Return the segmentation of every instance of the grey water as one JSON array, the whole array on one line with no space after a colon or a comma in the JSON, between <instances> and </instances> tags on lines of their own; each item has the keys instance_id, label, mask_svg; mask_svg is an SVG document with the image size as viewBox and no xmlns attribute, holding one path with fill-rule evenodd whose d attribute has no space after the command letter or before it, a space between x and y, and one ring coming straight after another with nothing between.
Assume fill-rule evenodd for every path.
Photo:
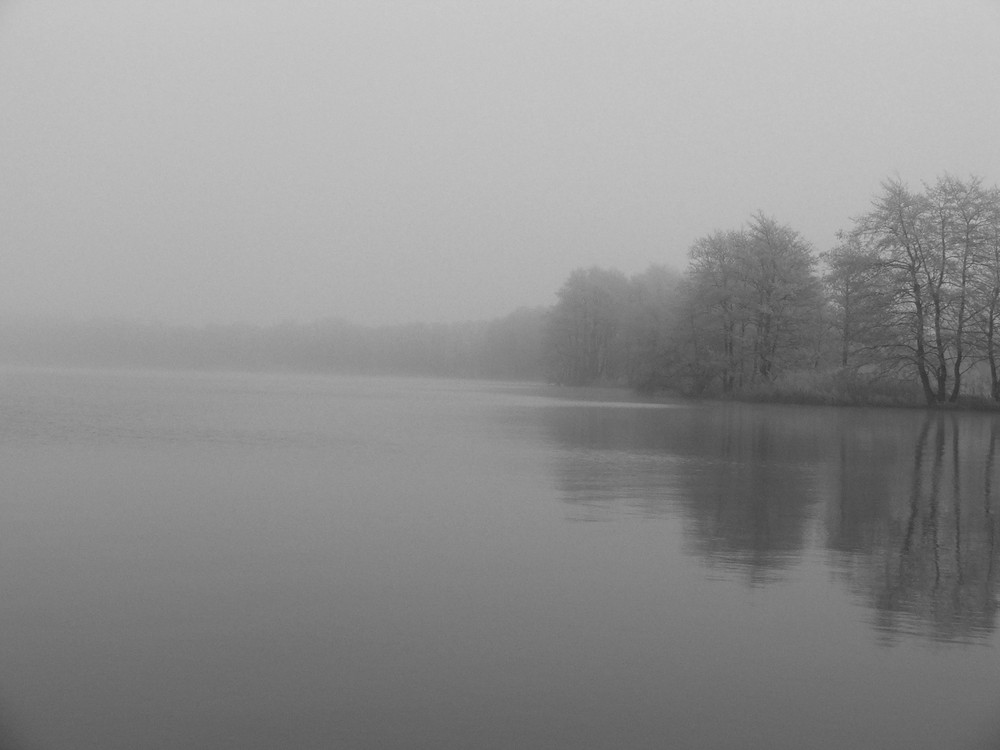
<instances>
[{"instance_id":1,"label":"grey water","mask_svg":"<svg viewBox=\"0 0 1000 750\"><path fill-rule=\"evenodd\" d=\"M974 748L1000 746L1000 651L997 610L1000 421L991 415L671 402L645 404L615 394L496 383L261 374L116 372L5 369L0 381L0 749L271 748Z\"/></svg>"}]
</instances>

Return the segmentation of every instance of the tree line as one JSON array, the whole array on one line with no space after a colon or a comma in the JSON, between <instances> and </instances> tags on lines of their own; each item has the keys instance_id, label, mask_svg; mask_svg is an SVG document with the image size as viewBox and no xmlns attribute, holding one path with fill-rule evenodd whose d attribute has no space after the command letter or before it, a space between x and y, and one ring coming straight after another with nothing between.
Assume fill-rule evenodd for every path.
<instances>
[{"instance_id":1,"label":"tree line","mask_svg":"<svg viewBox=\"0 0 1000 750\"><path fill-rule=\"evenodd\" d=\"M944 176L916 191L897 179L883 182L869 209L838 234L838 246L818 254L795 229L763 214L754 215L743 228L715 232L697 239L689 249L687 269L677 274L657 265L630 278L613 269L590 268L574 271L559 291L550 315L545 353L548 376L558 383L620 382L642 390L673 388L695 393L737 394L774 386L799 374L823 375L832 383L894 384L898 390L916 389L927 404L953 402L971 391L986 390L994 401L1000 401L1000 193L977 179Z\"/></svg>"},{"instance_id":2,"label":"tree line","mask_svg":"<svg viewBox=\"0 0 1000 750\"><path fill-rule=\"evenodd\" d=\"M1000 402L1000 189L984 185L981 178L944 176L914 191L898 179L884 181L868 209L839 233L836 246L819 254L794 228L760 212L742 227L712 232L694 241L682 272L658 264L630 277L612 268L579 268L568 276L550 307L524 308L496 320L456 323L365 326L338 320L258 326L244 325L173 326L112 321L85 323L0 323L0 360L8 363L208 369L272 369L548 381L565 385L616 384L644 391L671 390L698 395L781 397L799 386L806 397L820 395L827 401L872 401L872 393L935 404L980 394Z\"/></svg>"},{"instance_id":3,"label":"tree line","mask_svg":"<svg viewBox=\"0 0 1000 750\"><path fill-rule=\"evenodd\" d=\"M523 308L496 320L453 323L415 323L379 326L367 326L334 319L306 323L288 322L266 326L245 324L182 326L116 320L76 321L0 321L0 362L19 365L172 369L329 372L363 375L386 375L533 380L542 379L542 348L548 312L547 308Z\"/></svg>"}]
</instances>

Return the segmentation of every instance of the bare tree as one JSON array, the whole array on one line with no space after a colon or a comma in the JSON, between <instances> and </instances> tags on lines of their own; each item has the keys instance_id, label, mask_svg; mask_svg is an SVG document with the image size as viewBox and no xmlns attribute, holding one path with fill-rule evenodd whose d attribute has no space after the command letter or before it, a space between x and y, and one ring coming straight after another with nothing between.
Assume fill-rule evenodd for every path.
<instances>
[{"instance_id":1,"label":"bare tree","mask_svg":"<svg viewBox=\"0 0 1000 750\"><path fill-rule=\"evenodd\" d=\"M933 370L936 362L935 338L928 339L928 333L934 331L934 299L938 292L938 273L932 246L927 237L930 210L925 196L914 193L898 180L890 180L882 183L882 193L875 199L869 212L855 220L854 235L856 240L876 255L879 266L893 292L891 315L899 320L903 334L893 348L892 358L898 361L902 358L915 369L926 401L931 404L943 399L944 383L937 378L947 378L947 368ZM932 370L939 387L936 391L931 382Z\"/></svg>"},{"instance_id":2,"label":"bare tree","mask_svg":"<svg viewBox=\"0 0 1000 750\"><path fill-rule=\"evenodd\" d=\"M715 375L719 377L723 392L728 393L742 383L745 373L744 361L747 320L745 314L748 302L743 266L748 240L744 231L716 232L695 241L689 252L690 261L689 270L692 334L701 344L695 349L702 360L695 365L709 376Z\"/></svg>"},{"instance_id":3,"label":"bare tree","mask_svg":"<svg viewBox=\"0 0 1000 750\"><path fill-rule=\"evenodd\" d=\"M619 271L594 267L574 270L558 293L558 301L552 312L549 329L550 375L558 383L581 385L599 381L614 381L622 371L621 331L628 292L628 279Z\"/></svg>"},{"instance_id":4,"label":"bare tree","mask_svg":"<svg viewBox=\"0 0 1000 750\"><path fill-rule=\"evenodd\" d=\"M748 315L754 335L754 362L756 374L763 379L772 379L777 358L785 357L785 365L802 363L794 361L803 348L806 325L819 311L820 293L818 282L813 272L816 262L809 245L797 231L759 213L751 221L747 231L748 242L743 260L744 282L750 291Z\"/></svg>"},{"instance_id":5,"label":"bare tree","mask_svg":"<svg viewBox=\"0 0 1000 750\"><path fill-rule=\"evenodd\" d=\"M1000 402L1000 357L997 339L1000 328L1000 190L994 187L986 191L985 202L985 220L982 227L983 241L983 264L980 273L976 276L977 300L975 319L978 324L978 348L989 367L991 384L991 398Z\"/></svg>"},{"instance_id":6,"label":"bare tree","mask_svg":"<svg viewBox=\"0 0 1000 750\"><path fill-rule=\"evenodd\" d=\"M728 393L749 382L773 379L778 370L812 361L813 341L822 306L819 283L814 273L816 261L809 246L796 231L772 218L759 214L742 230L715 233L696 240L690 251L689 279L693 308L693 334L701 344L699 353L704 359L703 366L717 375L723 392Z\"/></svg>"},{"instance_id":7,"label":"bare tree","mask_svg":"<svg viewBox=\"0 0 1000 750\"><path fill-rule=\"evenodd\" d=\"M948 307L948 322L951 352L952 386L948 401L955 402L960 394L963 375L968 366L967 335L969 325L978 312L977 277L987 271L990 206L989 196L977 176L965 181L946 175L940 178L928 190L936 217L936 239L940 246L941 266L947 277L942 285L941 298Z\"/></svg>"},{"instance_id":8,"label":"bare tree","mask_svg":"<svg viewBox=\"0 0 1000 750\"><path fill-rule=\"evenodd\" d=\"M827 268L823 277L828 301L832 309L832 326L837 340L838 360L841 367L858 366L879 361L881 345L885 340L887 297L880 273L878 258L861 243L856 235L840 233L840 245L820 255Z\"/></svg>"}]
</instances>

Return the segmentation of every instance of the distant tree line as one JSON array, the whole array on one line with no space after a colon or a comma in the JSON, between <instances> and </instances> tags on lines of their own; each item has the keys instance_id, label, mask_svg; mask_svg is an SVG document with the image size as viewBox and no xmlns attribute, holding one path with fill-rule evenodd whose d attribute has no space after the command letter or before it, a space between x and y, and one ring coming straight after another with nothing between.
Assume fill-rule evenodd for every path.
<instances>
[{"instance_id":1,"label":"distant tree line","mask_svg":"<svg viewBox=\"0 0 1000 750\"><path fill-rule=\"evenodd\" d=\"M991 398L1000 402L1000 191L973 177L965 180L945 176L915 192L898 180L884 181L870 208L840 234L837 247L818 255L796 230L760 213L743 228L716 232L694 241L685 273L676 275L657 265L629 279L616 270L594 268L574 271L563 285L550 315L546 345L547 372L553 381L568 384L619 382L644 390L675 388L690 392L732 394L769 386L796 373L823 373L842 382L917 386L928 405L959 399L971 371L987 383Z\"/></svg>"},{"instance_id":2,"label":"distant tree line","mask_svg":"<svg viewBox=\"0 0 1000 750\"><path fill-rule=\"evenodd\" d=\"M566 385L617 384L648 392L665 389L694 394L743 395L787 393L794 383L836 402L869 395L881 388L932 404L955 401L971 392L1000 402L1000 191L976 178L943 177L914 191L898 180L886 180L868 209L839 234L837 246L818 255L795 229L761 213L740 228L714 232L696 240L689 249L687 268L681 273L658 264L630 277L617 270L596 267L574 270L558 291L552 307L524 308L496 320L462 323L365 326L338 320L259 326L243 325L188 327L121 322L20 324L0 322L0 361L57 365L298 370L548 381Z\"/></svg>"},{"instance_id":3,"label":"distant tree line","mask_svg":"<svg viewBox=\"0 0 1000 750\"><path fill-rule=\"evenodd\" d=\"M499 319L480 322L365 326L338 320L328 320L305 324L287 322L271 326L235 325L177 326L120 321L66 322L0 322L0 361L9 364L94 367L136 367L178 369L282 370L518 380L541 380L547 308L523 308Z\"/></svg>"}]
</instances>

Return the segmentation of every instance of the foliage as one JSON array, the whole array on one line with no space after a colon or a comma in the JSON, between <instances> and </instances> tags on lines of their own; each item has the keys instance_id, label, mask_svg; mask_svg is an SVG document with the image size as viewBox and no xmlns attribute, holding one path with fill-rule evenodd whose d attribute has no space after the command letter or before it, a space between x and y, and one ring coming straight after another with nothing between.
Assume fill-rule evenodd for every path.
<instances>
[{"instance_id":1,"label":"foliage","mask_svg":"<svg viewBox=\"0 0 1000 750\"><path fill-rule=\"evenodd\" d=\"M657 266L628 280L617 271L596 268L574 271L560 292L550 323L548 346L550 378L562 384L624 383L641 390L672 388L691 393L831 403L912 404L915 388L919 400L930 405L970 398L966 380L971 370L988 372L990 397L1000 403L1000 193L974 177L964 180L947 175L914 191L898 180L885 180L869 209L839 235L839 245L818 256L796 230L760 213L741 228L716 232L697 239L690 248L687 272L679 277Z\"/></svg>"},{"instance_id":2,"label":"foliage","mask_svg":"<svg viewBox=\"0 0 1000 750\"><path fill-rule=\"evenodd\" d=\"M897 180L885 181L870 210L855 220L847 241L855 256L867 259L866 271L857 288L858 299L870 301L879 312L881 323L863 329L847 324L842 330L846 350L860 345L884 365L912 374L920 384L927 404L958 400L963 377L971 365L984 359L993 363L994 396L1000 396L995 347L999 257L992 252L1000 232L997 189L985 189L978 177L963 181L947 175L920 191L913 191ZM873 309L859 316L871 320Z\"/></svg>"},{"instance_id":3,"label":"foliage","mask_svg":"<svg viewBox=\"0 0 1000 750\"><path fill-rule=\"evenodd\" d=\"M787 368L815 366L822 336L823 302L819 281L814 272L816 261L807 243L793 229L763 215L756 215L745 229L716 233L696 240L690 251L690 264L684 292L687 311L678 319L690 388L698 393L717 389L726 394L759 381L768 381Z\"/></svg>"}]
</instances>

